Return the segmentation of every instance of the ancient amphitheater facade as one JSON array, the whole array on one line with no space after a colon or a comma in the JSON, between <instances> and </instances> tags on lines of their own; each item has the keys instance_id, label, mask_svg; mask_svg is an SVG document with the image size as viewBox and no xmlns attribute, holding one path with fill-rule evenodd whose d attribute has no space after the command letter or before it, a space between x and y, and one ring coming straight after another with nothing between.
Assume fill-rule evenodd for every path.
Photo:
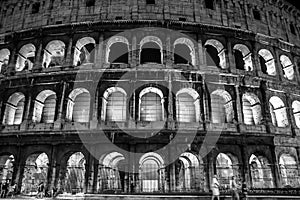
<instances>
[{"instance_id":1,"label":"ancient amphitheater facade","mask_svg":"<svg viewBox=\"0 0 300 200\"><path fill-rule=\"evenodd\" d=\"M273 195L272 199L300 194L299 162L300 150L300 11L288 2L277 0L180 0L176 1L140 0L79 0L21 1L13 0L0 2L0 123L0 180L17 184L19 193L26 195L35 195L38 183L43 182L49 192L55 187L61 194L111 194L126 195L131 194L190 195L207 197L210 193L210 186L214 173L219 177L222 195L228 196L231 176L236 177L240 189L254 199L258 196ZM170 159L174 152L179 152L183 147L183 152L174 160ZM159 154L159 149L164 149L164 154Z\"/></svg>"}]
</instances>

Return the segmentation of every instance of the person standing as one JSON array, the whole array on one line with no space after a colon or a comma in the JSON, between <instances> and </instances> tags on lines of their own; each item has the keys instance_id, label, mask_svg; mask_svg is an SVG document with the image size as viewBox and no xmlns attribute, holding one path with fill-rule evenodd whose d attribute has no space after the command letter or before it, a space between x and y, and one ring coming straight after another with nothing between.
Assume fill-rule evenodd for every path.
<instances>
[{"instance_id":1,"label":"person standing","mask_svg":"<svg viewBox=\"0 0 300 200\"><path fill-rule=\"evenodd\" d=\"M238 190L236 181L235 176L232 176L232 179L230 185L231 190L232 194L232 200L240 200Z\"/></svg>"},{"instance_id":2,"label":"person standing","mask_svg":"<svg viewBox=\"0 0 300 200\"><path fill-rule=\"evenodd\" d=\"M217 175L214 175L212 181L211 187L212 193L212 200L215 200L215 198L218 200L220 200L220 193L219 188L220 186Z\"/></svg>"},{"instance_id":3,"label":"person standing","mask_svg":"<svg viewBox=\"0 0 300 200\"><path fill-rule=\"evenodd\" d=\"M6 198L6 196L8 189L8 184L6 181L2 183L1 188L1 196L0 197L2 198Z\"/></svg>"}]
</instances>

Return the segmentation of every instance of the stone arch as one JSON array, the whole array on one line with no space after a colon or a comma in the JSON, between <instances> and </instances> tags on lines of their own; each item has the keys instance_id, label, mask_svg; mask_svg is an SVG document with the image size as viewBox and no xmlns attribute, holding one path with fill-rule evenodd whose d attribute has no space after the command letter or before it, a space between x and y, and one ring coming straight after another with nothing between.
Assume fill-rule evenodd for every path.
<instances>
[{"instance_id":1,"label":"stone arch","mask_svg":"<svg viewBox=\"0 0 300 200\"><path fill-rule=\"evenodd\" d=\"M125 190L124 185L125 187L125 174L123 170L122 172L122 166L120 169L119 165L121 162L125 160L125 159L124 155L118 152L111 152L109 153L104 155L99 159L98 178L97 191L99 192L103 192L113 190L115 191L120 190L124 191Z\"/></svg>"},{"instance_id":2,"label":"stone arch","mask_svg":"<svg viewBox=\"0 0 300 200\"><path fill-rule=\"evenodd\" d=\"M189 63L193 65L194 67L196 64L196 55L195 46L193 42L190 39L186 38L178 38L174 43L174 56L175 64L189 64ZM176 51L176 45L181 45L179 44L187 46L190 51L188 52L187 53L185 49L179 49L179 51ZM185 63L181 62L176 62L176 55L180 57L181 57L181 61L182 59L188 61Z\"/></svg>"},{"instance_id":3,"label":"stone arch","mask_svg":"<svg viewBox=\"0 0 300 200\"><path fill-rule=\"evenodd\" d=\"M13 155L11 154L5 154L0 156L0 183L2 183L8 180L11 182L12 182L12 177L14 169L14 165L15 159Z\"/></svg>"},{"instance_id":4,"label":"stone arch","mask_svg":"<svg viewBox=\"0 0 300 200\"><path fill-rule=\"evenodd\" d=\"M250 170L250 174L252 186L254 188L273 188L274 186L273 174L272 171L271 166L267 158L261 155L252 154L249 159Z\"/></svg>"},{"instance_id":5,"label":"stone arch","mask_svg":"<svg viewBox=\"0 0 300 200\"><path fill-rule=\"evenodd\" d=\"M106 90L103 95L102 102L102 112L101 116L103 121L126 121L126 114L127 94L123 88L117 87L111 87Z\"/></svg>"},{"instance_id":6,"label":"stone arch","mask_svg":"<svg viewBox=\"0 0 300 200\"><path fill-rule=\"evenodd\" d=\"M79 66L86 63L92 63L94 62L95 50L96 43L93 37L84 37L80 39L79 39L76 44L74 54L73 65L75 66Z\"/></svg>"},{"instance_id":7,"label":"stone arch","mask_svg":"<svg viewBox=\"0 0 300 200\"><path fill-rule=\"evenodd\" d=\"M225 49L223 45L220 41L214 39L210 39L206 41L204 47L205 45L206 51L206 61L208 66L215 66L224 69L226 68L226 60Z\"/></svg>"},{"instance_id":8,"label":"stone arch","mask_svg":"<svg viewBox=\"0 0 300 200\"><path fill-rule=\"evenodd\" d=\"M160 89L153 87L147 87L140 92L139 97L139 120L142 121L163 121L164 119L164 100L162 91Z\"/></svg>"},{"instance_id":9,"label":"stone arch","mask_svg":"<svg viewBox=\"0 0 300 200\"><path fill-rule=\"evenodd\" d=\"M86 161L85 157L82 152L78 152L74 153L68 158L67 163L66 174L64 182L64 188L65 192L70 193L83 193L84 191L85 177L85 167Z\"/></svg>"},{"instance_id":10,"label":"stone arch","mask_svg":"<svg viewBox=\"0 0 300 200\"><path fill-rule=\"evenodd\" d=\"M53 123L55 119L56 99L56 94L54 91L50 90L44 90L37 95L34 105L34 110L33 114L32 121L38 123L42 122L45 123Z\"/></svg>"},{"instance_id":11,"label":"stone arch","mask_svg":"<svg viewBox=\"0 0 300 200\"><path fill-rule=\"evenodd\" d=\"M262 114L261 103L259 99L255 94L251 93L245 93L242 98L243 106L244 123L248 125L259 125L261 122L262 118Z\"/></svg>"},{"instance_id":12,"label":"stone arch","mask_svg":"<svg viewBox=\"0 0 300 200\"><path fill-rule=\"evenodd\" d=\"M295 157L289 154L285 153L284 153L280 155L279 160L279 164L280 172L282 179L282 183L283 187L291 187L295 188L299 187L300 183L299 182L299 171L297 162Z\"/></svg>"},{"instance_id":13,"label":"stone arch","mask_svg":"<svg viewBox=\"0 0 300 200\"><path fill-rule=\"evenodd\" d=\"M224 188L230 188L230 181L233 176L237 177L237 181L239 181L240 177L239 167L239 163L238 158L234 155L230 153L219 153L216 158L216 171L219 178L220 185Z\"/></svg>"},{"instance_id":14,"label":"stone arch","mask_svg":"<svg viewBox=\"0 0 300 200\"><path fill-rule=\"evenodd\" d=\"M16 66L16 71L31 70L32 70L35 60L36 47L31 43L23 46L22 47L19 51Z\"/></svg>"},{"instance_id":15,"label":"stone arch","mask_svg":"<svg viewBox=\"0 0 300 200\"><path fill-rule=\"evenodd\" d=\"M141 191L144 192L153 192L162 190L164 186L164 160L159 154L151 152L145 154L140 158L139 163L139 174L139 178L141 186Z\"/></svg>"},{"instance_id":16,"label":"stone arch","mask_svg":"<svg viewBox=\"0 0 300 200\"><path fill-rule=\"evenodd\" d=\"M47 154L45 153L34 153L27 157L25 164L22 182L21 193L23 194L32 195L36 195L38 191L37 192L38 185L43 183L45 185L47 184L47 180L49 163L49 159Z\"/></svg>"},{"instance_id":17,"label":"stone arch","mask_svg":"<svg viewBox=\"0 0 300 200\"><path fill-rule=\"evenodd\" d=\"M281 65L284 75L284 77L288 79L289 80L293 80L295 76L294 67L293 63L292 62L289 57L285 55L281 55L280 58Z\"/></svg>"},{"instance_id":18,"label":"stone arch","mask_svg":"<svg viewBox=\"0 0 300 200\"><path fill-rule=\"evenodd\" d=\"M0 73L4 74L3 73L6 69L9 63L10 57L10 50L5 48L6 49L1 49L0 52Z\"/></svg>"},{"instance_id":19,"label":"stone arch","mask_svg":"<svg viewBox=\"0 0 300 200\"><path fill-rule=\"evenodd\" d=\"M243 44L237 44L233 47L236 64L236 68L239 69L243 69L247 71L253 71L253 67L252 54L247 46Z\"/></svg>"},{"instance_id":20,"label":"stone arch","mask_svg":"<svg viewBox=\"0 0 300 200\"><path fill-rule=\"evenodd\" d=\"M218 89L213 92L212 92L210 96L211 98L211 115L212 123L229 123L233 121L234 117L234 112L232 98L230 94L226 91L221 89Z\"/></svg>"},{"instance_id":21,"label":"stone arch","mask_svg":"<svg viewBox=\"0 0 300 200\"><path fill-rule=\"evenodd\" d=\"M293 101L292 105L293 113L295 121L297 127L300 128L300 101L296 101L298 100L294 101Z\"/></svg>"},{"instance_id":22,"label":"stone arch","mask_svg":"<svg viewBox=\"0 0 300 200\"><path fill-rule=\"evenodd\" d=\"M6 104L5 110L3 118L3 124L8 125L18 125L22 123L24 110L25 102L25 98L24 94L20 93L21 92L17 92L12 95L9 98Z\"/></svg>"},{"instance_id":23,"label":"stone arch","mask_svg":"<svg viewBox=\"0 0 300 200\"><path fill-rule=\"evenodd\" d=\"M258 53L262 72L269 75L275 76L276 74L276 70L275 61L274 57L270 51L266 49L260 49Z\"/></svg>"},{"instance_id":24,"label":"stone arch","mask_svg":"<svg viewBox=\"0 0 300 200\"><path fill-rule=\"evenodd\" d=\"M270 112L271 116L273 125L279 127L285 127L289 125L289 121L288 120L286 108L284 103L279 97L275 96L274 96L269 99Z\"/></svg>"},{"instance_id":25,"label":"stone arch","mask_svg":"<svg viewBox=\"0 0 300 200\"><path fill-rule=\"evenodd\" d=\"M130 50L129 47L129 42L127 38L122 36L112 36L108 41L106 45L106 63L123 63L128 64L128 60ZM118 45L120 46L117 46Z\"/></svg>"},{"instance_id":26,"label":"stone arch","mask_svg":"<svg viewBox=\"0 0 300 200\"><path fill-rule=\"evenodd\" d=\"M76 88L69 94L67 108L67 112L66 117L69 121L78 122L84 123L89 122L90 108L90 94L88 90L84 88Z\"/></svg>"},{"instance_id":27,"label":"stone arch","mask_svg":"<svg viewBox=\"0 0 300 200\"><path fill-rule=\"evenodd\" d=\"M147 36L143 38L140 43L140 62L141 64L148 63L155 63L162 64L163 62L163 46L162 42L158 37L154 36ZM148 56L151 55L151 57Z\"/></svg>"},{"instance_id":28,"label":"stone arch","mask_svg":"<svg viewBox=\"0 0 300 200\"><path fill-rule=\"evenodd\" d=\"M64 61L65 51L65 43L59 40L54 40L50 42L49 42L44 50L43 63L43 67L46 68L58 66L60 66L62 65Z\"/></svg>"},{"instance_id":29,"label":"stone arch","mask_svg":"<svg viewBox=\"0 0 300 200\"><path fill-rule=\"evenodd\" d=\"M184 88L177 92L176 97L176 113L177 121L182 122L199 122L200 120L200 102L199 98L200 98L199 94L192 88Z\"/></svg>"}]
</instances>

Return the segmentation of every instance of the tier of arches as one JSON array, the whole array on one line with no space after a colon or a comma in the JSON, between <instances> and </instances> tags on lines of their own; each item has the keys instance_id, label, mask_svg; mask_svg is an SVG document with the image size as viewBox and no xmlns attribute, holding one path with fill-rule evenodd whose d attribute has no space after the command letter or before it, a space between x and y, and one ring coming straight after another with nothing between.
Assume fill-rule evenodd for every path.
<instances>
[{"instance_id":1,"label":"tier of arches","mask_svg":"<svg viewBox=\"0 0 300 200\"><path fill-rule=\"evenodd\" d=\"M273 164L269 158L260 153L254 153L249 156L247 160L247 174L243 174L243 161L237 156L228 152L219 152L212 157L212 164L208 170L207 160L192 152L183 152L173 164L167 164L162 156L154 152L146 153L137 159L136 173L126 171L129 169L128 158L120 152L108 152L95 160L94 168L95 175L93 176L94 192L99 193L115 192L124 193L130 192L137 193L143 192L147 193L160 192L207 192L209 188L210 175L215 174L219 177L220 186L221 190L226 190L230 188L231 178L235 175L239 188L245 180L245 177L249 177L249 188L255 189L270 188L277 188L275 172L277 169L280 176L280 187L291 187L296 188L300 187L299 166L297 159L293 154L285 153L280 154L278 158L278 164ZM33 152L24 159L24 165L16 166L14 155L4 155L0 156L0 178L1 182L9 180L12 184L16 181L20 182L19 192L26 195L35 195L39 184L44 184L49 191L51 183L51 160L47 152ZM86 193L88 175L90 167L86 152L77 151L73 151L64 155L62 160L58 180L54 181L60 193ZM16 170L20 170L22 173L19 180L14 180ZM23 169L16 169L21 166ZM208 180L207 173L210 173Z\"/></svg>"},{"instance_id":2,"label":"tier of arches","mask_svg":"<svg viewBox=\"0 0 300 200\"><path fill-rule=\"evenodd\" d=\"M166 100L166 94L158 87L152 87L141 89L137 95L138 99L133 102L133 97L127 95L127 92L121 87L108 87L99 98L100 102L95 109L100 110L99 119L106 122L124 122L136 115L137 115L137 121L146 121L150 122L165 121L168 117L169 109ZM209 96L208 101L208 110L204 112L205 103L201 93L192 88L182 88L173 96L175 104L173 108L174 119L179 122L194 123L203 122L203 114L209 115L210 122L218 124L223 123L233 123L236 119L236 108L237 104L230 93L223 89L214 90ZM28 105L32 107L32 112L31 119L33 123L54 123L58 116L58 108L59 106L56 92L47 89L38 93L30 105L24 94L20 92L16 92L9 96L3 105L2 114L3 112L2 124L7 125L20 125L24 120L26 114L25 110ZM65 120L72 122L88 123L91 119L91 110L94 103L94 98L86 88L74 88L62 101L66 103L62 105L65 111ZM240 104L244 124L249 125L259 125L263 123L263 113L264 109L259 97L253 93L247 92L242 95ZM268 110L274 127L286 127L290 125L289 114L287 107L282 99L276 95L269 98L269 106ZM297 127L300 128L300 101L295 99L292 103L292 113ZM136 113L132 113L131 107L137 107Z\"/></svg>"},{"instance_id":3,"label":"tier of arches","mask_svg":"<svg viewBox=\"0 0 300 200\"><path fill-rule=\"evenodd\" d=\"M133 62L134 51L138 51L137 60L139 64L165 64L169 56L173 63L182 65L197 66L201 63L209 67L217 67L221 69L234 68L239 70L254 71L256 63L255 59L257 59L257 65L260 65L259 70L268 75L275 76L283 73L283 77L289 80L295 80L295 65L293 59L285 53L279 53L278 61L275 53L270 48L260 48L257 52L253 52L252 48L248 44L236 43L231 47L228 47L220 41L216 39L207 39L201 44L203 49L200 50L197 43L186 37L181 37L174 40L168 53L165 46L166 46L158 36L147 36L138 41L135 50L127 37L121 36L113 36L103 43L104 45L97 44L93 37L85 37L78 39L72 48L68 46L61 40L53 40L43 47L38 48L33 43L29 43L22 46L17 51L16 59L12 59L11 50L5 48L0 50L0 62L1 70L4 74L10 63L14 66L14 71L32 70L35 65L42 65L36 68L46 68L57 67L67 65L80 66L100 62L108 64L129 64ZM281 73L276 68L276 63L279 63L281 67ZM227 61L229 55L234 62ZM232 53L227 53L229 48ZM236 66L227 66L233 64ZM98 46L102 46L100 50ZM42 61L37 60L42 58Z\"/></svg>"}]
</instances>

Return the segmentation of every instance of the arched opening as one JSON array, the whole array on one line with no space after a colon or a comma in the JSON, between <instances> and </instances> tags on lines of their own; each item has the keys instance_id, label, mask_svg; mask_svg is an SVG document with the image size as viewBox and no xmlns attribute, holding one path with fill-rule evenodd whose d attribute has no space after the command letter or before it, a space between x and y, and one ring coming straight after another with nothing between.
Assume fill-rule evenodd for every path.
<instances>
[{"instance_id":1,"label":"arched opening","mask_svg":"<svg viewBox=\"0 0 300 200\"><path fill-rule=\"evenodd\" d=\"M81 152L76 152L70 156L67 162L67 166L65 182L64 189L66 193L73 193L71 194L78 193L83 193L84 191L85 177L85 168L86 160L84 156Z\"/></svg>"},{"instance_id":2,"label":"arched opening","mask_svg":"<svg viewBox=\"0 0 300 200\"><path fill-rule=\"evenodd\" d=\"M187 153L183 153L173 165L175 168L175 190L180 192L189 191L198 191L202 189L203 191L204 187L204 179L200 179L204 177L204 168L202 160L197 158L194 154L186 152ZM172 174L172 171L169 172Z\"/></svg>"},{"instance_id":3,"label":"arched opening","mask_svg":"<svg viewBox=\"0 0 300 200\"><path fill-rule=\"evenodd\" d=\"M234 114L233 105L232 99L230 95L227 91L218 89L211 94L211 117L212 123L230 123L232 122L234 118Z\"/></svg>"},{"instance_id":4,"label":"arched opening","mask_svg":"<svg viewBox=\"0 0 300 200\"><path fill-rule=\"evenodd\" d=\"M143 64L149 63L162 64L163 60L163 46L161 41L159 38L152 36L148 36L143 39L140 44L140 63Z\"/></svg>"},{"instance_id":5,"label":"arched opening","mask_svg":"<svg viewBox=\"0 0 300 200\"><path fill-rule=\"evenodd\" d=\"M288 154L282 154L279 159L279 163L280 171L282 179L282 185L283 187L287 187L298 188L299 186L299 172L297 163L295 158L292 156Z\"/></svg>"},{"instance_id":6,"label":"arched opening","mask_svg":"<svg viewBox=\"0 0 300 200\"><path fill-rule=\"evenodd\" d=\"M5 113L4 112L3 123L5 125L18 125L22 123L23 117L25 100L25 96L21 93L17 92L10 96L6 104Z\"/></svg>"},{"instance_id":7,"label":"arched opening","mask_svg":"<svg viewBox=\"0 0 300 200\"><path fill-rule=\"evenodd\" d=\"M84 37L77 41L75 48L73 64L75 66L79 66L86 63L93 63L94 61L95 51L94 51L96 43L94 39L90 37Z\"/></svg>"},{"instance_id":8,"label":"arched opening","mask_svg":"<svg viewBox=\"0 0 300 200\"><path fill-rule=\"evenodd\" d=\"M295 76L294 70L294 66L292 62L289 58L290 57L284 56L286 55L281 55L280 58L280 60L284 76L286 78L289 80L293 80Z\"/></svg>"},{"instance_id":9,"label":"arched opening","mask_svg":"<svg viewBox=\"0 0 300 200\"><path fill-rule=\"evenodd\" d=\"M255 188L273 188L274 186L273 176L272 173L271 166L266 158L262 156L257 156L253 154L252 154L249 160L250 170L251 179L252 187Z\"/></svg>"},{"instance_id":10,"label":"arched opening","mask_svg":"<svg viewBox=\"0 0 300 200\"><path fill-rule=\"evenodd\" d=\"M276 71L275 62L274 58L272 54L269 50L265 49L261 49L258 53L259 55L259 59L262 72L266 74L274 76L276 75Z\"/></svg>"},{"instance_id":11,"label":"arched opening","mask_svg":"<svg viewBox=\"0 0 300 200\"><path fill-rule=\"evenodd\" d=\"M164 103L163 94L160 90L156 88L150 87L151 88L146 88L140 92L139 99L139 103L140 107L139 112L140 112L139 117L140 121L163 121L164 117L164 111L163 113L164 108L163 105Z\"/></svg>"},{"instance_id":12,"label":"arched opening","mask_svg":"<svg viewBox=\"0 0 300 200\"><path fill-rule=\"evenodd\" d=\"M18 56L16 66L16 71L31 70L32 70L34 62L35 62L35 55L36 49L34 45L32 44L25 44L20 50L18 54Z\"/></svg>"},{"instance_id":13,"label":"arched opening","mask_svg":"<svg viewBox=\"0 0 300 200\"><path fill-rule=\"evenodd\" d=\"M242 44L236 44L233 49L234 50L234 54L236 66L236 68L241 70L252 71L253 69L253 64L251 55L252 55L248 47Z\"/></svg>"},{"instance_id":14,"label":"arched opening","mask_svg":"<svg viewBox=\"0 0 300 200\"><path fill-rule=\"evenodd\" d=\"M153 192L162 191L164 186L164 162L161 156L155 153L148 153L144 155L143 155L139 162L140 168L141 192Z\"/></svg>"},{"instance_id":15,"label":"arched opening","mask_svg":"<svg viewBox=\"0 0 300 200\"><path fill-rule=\"evenodd\" d=\"M190 40L186 38L178 38L174 43L174 63L177 64L186 64L195 65L195 61L196 57L195 54L195 50L194 43Z\"/></svg>"},{"instance_id":16,"label":"arched opening","mask_svg":"<svg viewBox=\"0 0 300 200\"><path fill-rule=\"evenodd\" d=\"M22 194L31 195L36 195L38 191L38 185L41 184L47 185L47 177L49 164L49 160L47 154L45 153L37 153L31 155L26 159L23 176L22 183L21 192Z\"/></svg>"},{"instance_id":17,"label":"arched opening","mask_svg":"<svg viewBox=\"0 0 300 200\"><path fill-rule=\"evenodd\" d=\"M126 107L127 95L125 91L121 88L117 87L113 87L106 90L104 93L102 101L102 120L105 121L126 121Z\"/></svg>"},{"instance_id":18,"label":"arched opening","mask_svg":"<svg viewBox=\"0 0 300 200\"><path fill-rule=\"evenodd\" d=\"M10 51L7 49L1 49L0 52L0 73L3 74L4 74L6 70L9 63L10 57Z\"/></svg>"},{"instance_id":19,"label":"arched opening","mask_svg":"<svg viewBox=\"0 0 300 200\"><path fill-rule=\"evenodd\" d=\"M225 50L223 44L217 40L211 39L209 40L207 40L204 46L205 46L206 52L206 58L207 66L211 66L218 67L224 69L226 68L226 61Z\"/></svg>"},{"instance_id":20,"label":"arched opening","mask_svg":"<svg viewBox=\"0 0 300 200\"><path fill-rule=\"evenodd\" d=\"M62 65L64 61L65 51L65 45L62 41L58 40L54 40L54 41L49 42L44 50L43 62L43 66L44 68L48 68Z\"/></svg>"},{"instance_id":21,"label":"arched opening","mask_svg":"<svg viewBox=\"0 0 300 200\"><path fill-rule=\"evenodd\" d=\"M219 153L216 159L216 166L217 174L219 178L220 185L225 189L230 188L230 181L234 175L236 178L237 183L240 182L239 163L237 157L236 157L231 154Z\"/></svg>"},{"instance_id":22,"label":"arched opening","mask_svg":"<svg viewBox=\"0 0 300 200\"><path fill-rule=\"evenodd\" d=\"M243 105L243 109L244 123L248 125L258 125L261 123L262 117L261 109L261 105L260 101L256 95L251 93L245 93L242 98Z\"/></svg>"},{"instance_id":23,"label":"arched opening","mask_svg":"<svg viewBox=\"0 0 300 200\"><path fill-rule=\"evenodd\" d=\"M34 106L33 119L32 117L33 122L40 123L40 122L45 123L53 123L55 119L56 98L56 93L50 90L45 90L38 94L38 95L36 98Z\"/></svg>"},{"instance_id":24,"label":"arched opening","mask_svg":"<svg viewBox=\"0 0 300 200\"><path fill-rule=\"evenodd\" d=\"M12 177L14 169L14 164L15 160L13 155L3 155L1 156L0 157L0 185L2 182L2 184L8 181L11 183L12 181Z\"/></svg>"},{"instance_id":25,"label":"arched opening","mask_svg":"<svg viewBox=\"0 0 300 200\"><path fill-rule=\"evenodd\" d=\"M114 36L107 41L106 54L106 63L124 64L128 64L129 62L129 44L128 39L122 36Z\"/></svg>"},{"instance_id":26,"label":"arched opening","mask_svg":"<svg viewBox=\"0 0 300 200\"><path fill-rule=\"evenodd\" d=\"M298 101L294 101L292 104L293 113L295 121L296 124L299 129L300 127L300 102Z\"/></svg>"},{"instance_id":27,"label":"arched opening","mask_svg":"<svg viewBox=\"0 0 300 200\"><path fill-rule=\"evenodd\" d=\"M70 121L84 123L89 122L90 108L90 93L84 88L77 88L72 91L69 96L67 108L67 114L66 118Z\"/></svg>"},{"instance_id":28,"label":"arched opening","mask_svg":"<svg viewBox=\"0 0 300 200\"><path fill-rule=\"evenodd\" d=\"M125 183L125 172L121 171L122 167L120 169L118 164L123 163L121 162L125 160L125 157L121 154L117 152L113 152L103 156L99 161L98 175L97 190L100 193L107 193L120 191L124 191Z\"/></svg>"},{"instance_id":29,"label":"arched opening","mask_svg":"<svg viewBox=\"0 0 300 200\"><path fill-rule=\"evenodd\" d=\"M190 88L186 88L179 91L176 96L176 113L177 121L182 122L199 122L200 120L200 106L199 95L194 89Z\"/></svg>"},{"instance_id":30,"label":"arched opening","mask_svg":"<svg viewBox=\"0 0 300 200\"><path fill-rule=\"evenodd\" d=\"M270 112L271 116L273 125L279 127L287 127L289 124L287 116L286 108L283 102L279 97L275 96L274 96L269 99Z\"/></svg>"}]
</instances>

